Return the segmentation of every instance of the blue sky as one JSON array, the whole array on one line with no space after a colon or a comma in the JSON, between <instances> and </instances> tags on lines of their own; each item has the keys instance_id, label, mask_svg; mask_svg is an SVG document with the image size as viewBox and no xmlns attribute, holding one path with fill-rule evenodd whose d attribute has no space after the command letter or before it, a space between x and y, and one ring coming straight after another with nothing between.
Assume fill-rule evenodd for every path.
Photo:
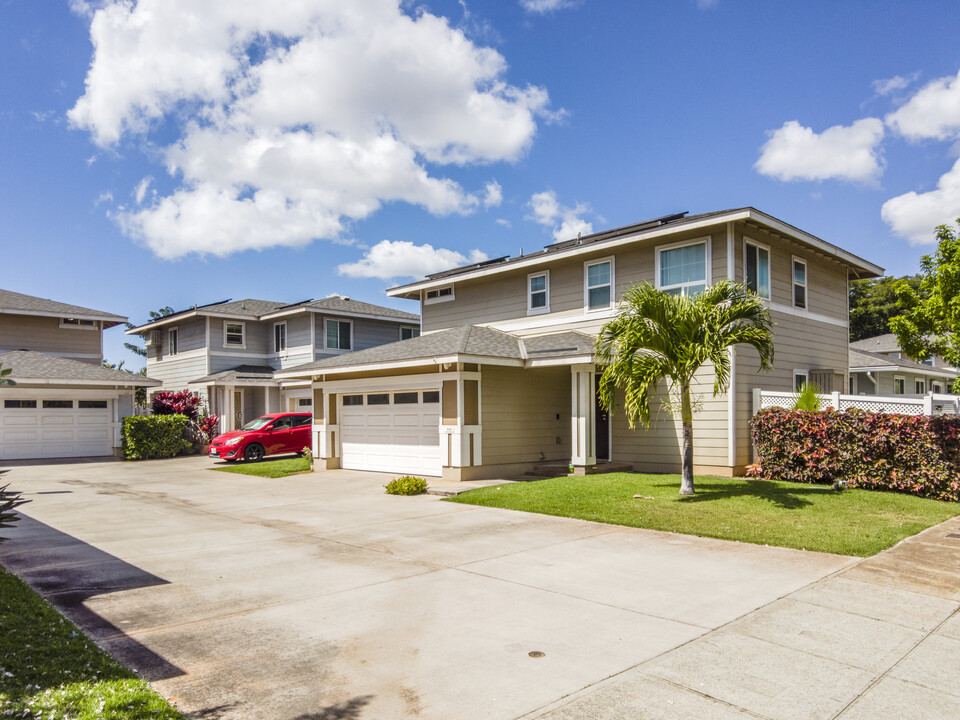
<instances>
[{"instance_id":1,"label":"blue sky","mask_svg":"<svg viewBox=\"0 0 960 720\"><path fill-rule=\"evenodd\" d=\"M531 0L508 2L253 2L5 0L0 2L0 237L3 255L1 288L125 314L138 323L154 308L251 297L292 302L336 293L414 311L409 302L386 299L384 288L451 264L533 250L557 239L685 210L693 213L752 205L900 274L915 272L919 255L931 251L934 225L960 217L960 4L953 2L747 2L691 0L652 3ZM104 338L107 359L138 367L118 329Z\"/></svg>"}]
</instances>

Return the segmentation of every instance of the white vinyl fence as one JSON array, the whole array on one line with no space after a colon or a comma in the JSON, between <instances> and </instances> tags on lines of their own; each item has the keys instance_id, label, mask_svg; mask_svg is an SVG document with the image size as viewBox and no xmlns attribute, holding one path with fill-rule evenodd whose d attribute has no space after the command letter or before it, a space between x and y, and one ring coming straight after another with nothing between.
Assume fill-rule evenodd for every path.
<instances>
[{"instance_id":1,"label":"white vinyl fence","mask_svg":"<svg viewBox=\"0 0 960 720\"><path fill-rule=\"evenodd\" d=\"M832 407L840 411L850 408L857 408L867 412L933 416L938 415L960 416L960 396L947 394L909 395L847 395L839 393L820 394L821 407ZM767 391L757 388L753 392L753 404L754 414L760 410L772 407L792 408L797 398L797 392Z\"/></svg>"}]
</instances>

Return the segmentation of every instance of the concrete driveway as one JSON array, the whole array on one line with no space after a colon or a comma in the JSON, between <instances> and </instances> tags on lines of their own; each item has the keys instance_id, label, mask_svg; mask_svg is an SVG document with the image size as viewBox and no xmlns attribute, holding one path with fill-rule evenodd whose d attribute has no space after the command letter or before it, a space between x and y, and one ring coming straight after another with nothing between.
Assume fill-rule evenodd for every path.
<instances>
[{"instance_id":1,"label":"concrete driveway","mask_svg":"<svg viewBox=\"0 0 960 720\"><path fill-rule=\"evenodd\" d=\"M0 562L29 582L106 649L149 680L186 711L210 718L256 718L264 720L513 718L545 711L563 698L588 689L851 564L852 558L740 544L443 502L436 496L398 497L383 495L384 474L338 471L272 480L210 471L206 457L135 463L97 462L13 466L0 477L34 501L20 509L25 517L0 546Z\"/></svg>"}]
</instances>

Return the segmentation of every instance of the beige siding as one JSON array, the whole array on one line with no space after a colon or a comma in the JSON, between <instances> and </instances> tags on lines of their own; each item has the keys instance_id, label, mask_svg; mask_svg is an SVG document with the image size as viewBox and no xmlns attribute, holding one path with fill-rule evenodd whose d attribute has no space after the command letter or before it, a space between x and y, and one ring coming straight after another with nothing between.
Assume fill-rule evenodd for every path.
<instances>
[{"instance_id":1,"label":"beige siding","mask_svg":"<svg viewBox=\"0 0 960 720\"><path fill-rule=\"evenodd\" d=\"M541 452L544 460L568 462L571 456L571 373L568 367L538 369L534 370L493 366L481 366L481 396L482 456L484 465L539 462Z\"/></svg>"},{"instance_id":2,"label":"beige siding","mask_svg":"<svg viewBox=\"0 0 960 720\"><path fill-rule=\"evenodd\" d=\"M60 328L60 318L5 314L0 314L0 352L16 350L28 350L62 356L99 365L102 360L101 353L101 333L100 329L70 328Z\"/></svg>"}]
</instances>

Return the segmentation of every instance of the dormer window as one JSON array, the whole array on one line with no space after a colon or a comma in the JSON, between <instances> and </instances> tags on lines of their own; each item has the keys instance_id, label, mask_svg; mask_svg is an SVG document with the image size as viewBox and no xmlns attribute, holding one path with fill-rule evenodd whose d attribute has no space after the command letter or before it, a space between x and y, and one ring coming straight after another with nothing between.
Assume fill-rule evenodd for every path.
<instances>
[{"instance_id":1,"label":"dormer window","mask_svg":"<svg viewBox=\"0 0 960 720\"><path fill-rule=\"evenodd\" d=\"M60 318L60 328L83 329L93 330L96 329L96 321L87 319L67 318Z\"/></svg>"},{"instance_id":2,"label":"dormer window","mask_svg":"<svg viewBox=\"0 0 960 720\"><path fill-rule=\"evenodd\" d=\"M424 303L429 304L450 301L454 300L454 294L453 285L431 289L426 291L424 297Z\"/></svg>"}]
</instances>

